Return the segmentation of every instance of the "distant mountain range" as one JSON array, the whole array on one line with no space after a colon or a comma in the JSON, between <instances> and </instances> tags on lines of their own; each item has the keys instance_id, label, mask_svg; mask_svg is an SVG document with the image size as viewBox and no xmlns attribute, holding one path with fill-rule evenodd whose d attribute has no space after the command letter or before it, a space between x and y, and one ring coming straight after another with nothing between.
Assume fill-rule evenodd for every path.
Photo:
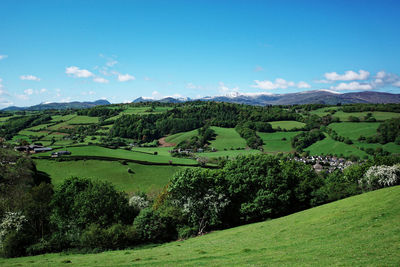
<instances>
[{"instance_id":1,"label":"distant mountain range","mask_svg":"<svg viewBox=\"0 0 400 267\"><path fill-rule=\"evenodd\" d=\"M305 104L327 104L334 105L340 103L344 104L359 103L400 103L400 94L395 94L369 91L350 93L339 93L327 90L315 90L313 91L306 91L297 93L279 94L245 94L235 93L230 95L224 96L204 97L199 99L195 99L183 98L185 99L168 97L160 100L155 100L141 97L134 100L133 103L150 102L154 101L166 103L179 103L198 100L203 101L212 101L254 105L282 105Z\"/></svg>"},{"instance_id":2,"label":"distant mountain range","mask_svg":"<svg viewBox=\"0 0 400 267\"><path fill-rule=\"evenodd\" d=\"M60 103L43 103L36 105L28 107L20 107L12 106L2 109L4 111L19 111L23 110L30 111L35 111L51 109L75 109L88 108L100 105L107 105L111 104L109 101L105 100L96 100L98 101L90 102L77 102L79 101Z\"/></svg>"},{"instance_id":3,"label":"distant mountain range","mask_svg":"<svg viewBox=\"0 0 400 267\"><path fill-rule=\"evenodd\" d=\"M339 93L326 90L315 90L313 91L306 91L297 93L279 94L268 94L264 93L256 94L245 94L235 93L224 96L209 96L197 99L168 97L158 100L142 97L135 99L132 103L150 102L173 103L181 103L189 101L209 101L224 102L253 105L282 105L305 104L327 104L334 105L340 103L344 104L359 103L400 103L400 94L393 94L389 93L368 91L351 93ZM4 111L16 111L23 110L34 111L50 109L75 109L88 108L100 105L107 105L112 104L106 100L98 100L93 102L77 102L79 101L64 103L43 103L28 107L20 107L12 106L2 109Z\"/></svg>"}]
</instances>

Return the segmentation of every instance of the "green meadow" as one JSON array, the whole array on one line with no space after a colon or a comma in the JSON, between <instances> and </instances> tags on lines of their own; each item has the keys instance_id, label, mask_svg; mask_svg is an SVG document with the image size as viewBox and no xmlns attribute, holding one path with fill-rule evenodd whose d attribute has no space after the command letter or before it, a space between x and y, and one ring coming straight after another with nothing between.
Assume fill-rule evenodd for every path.
<instances>
[{"instance_id":1,"label":"green meadow","mask_svg":"<svg viewBox=\"0 0 400 267\"><path fill-rule=\"evenodd\" d=\"M271 125L273 129L280 129L278 128L285 130L291 130L296 128L299 129L304 127L305 125L305 123L294 121L272 121L274 122L269 122Z\"/></svg>"},{"instance_id":2,"label":"green meadow","mask_svg":"<svg viewBox=\"0 0 400 267\"><path fill-rule=\"evenodd\" d=\"M343 122L339 123L333 123L329 125L329 127L337 132L339 136L347 137L354 141L358 139L361 135L365 137L367 137L372 136L376 134L380 123L368 122Z\"/></svg>"},{"instance_id":3,"label":"green meadow","mask_svg":"<svg viewBox=\"0 0 400 267\"><path fill-rule=\"evenodd\" d=\"M239 148L243 148L247 147L245 139L241 138L237 131L233 128L211 127L215 132L217 136L216 136L215 140L211 141L210 147L212 147L218 150L221 150L235 148L233 149Z\"/></svg>"},{"instance_id":4,"label":"green meadow","mask_svg":"<svg viewBox=\"0 0 400 267\"><path fill-rule=\"evenodd\" d=\"M176 145L183 141L188 140L194 136L197 136L198 134L198 129L190 131L177 133L166 137L165 140L168 143L174 144Z\"/></svg>"},{"instance_id":5,"label":"green meadow","mask_svg":"<svg viewBox=\"0 0 400 267\"><path fill-rule=\"evenodd\" d=\"M331 138L332 137L326 136L326 138L313 144L305 149L303 150L311 152L310 153L310 155L320 155L335 154L339 156L348 156L353 155L358 156L361 158L365 157L368 154L356 147L356 145L349 145L342 142L340 142L336 141Z\"/></svg>"},{"instance_id":6,"label":"green meadow","mask_svg":"<svg viewBox=\"0 0 400 267\"><path fill-rule=\"evenodd\" d=\"M378 111L370 112L348 112L338 111L331 116L336 117L340 119L340 121L348 121L349 116L358 117L361 121L368 113L372 113L372 116L378 121L382 121L387 120L393 118L398 118L400 117L400 113L388 112L382 112ZM314 114L322 117L327 115L330 114L329 110L336 110L339 108L335 107L325 107L309 112L312 114Z\"/></svg>"},{"instance_id":7,"label":"green meadow","mask_svg":"<svg viewBox=\"0 0 400 267\"><path fill-rule=\"evenodd\" d=\"M169 182L175 172L183 167L175 166L163 166L145 165L133 163L128 163L124 165L117 161L84 160L74 161L64 161L58 162L54 160L44 160L35 160L38 170L48 173L52 179L52 183L56 186L60 185L66 178L73 177L79 177L102 180L111 182L117 189L130 193L138 191L148 192L161 189ZM132 173L128 172L128 168L132 170Z\"/></svg>"},{"instance_id":8,"label":"green meadow","mask_svg":"<svg viewBox=\"0 0 400 267\"><path fill-rule=\"evenodd\" d=\"M69 120L68 119L68 124L72 125L77 124L94 124L99 122L99 118L97 117L84 116L78 115L80 116L76 116Z\"/></svg>"},{"instance_id":9,"label":"green meadow","mask_svg":"<svg viewBox=\"0 0 400 267\"><path fill-rule=\"evenodd\" d=\"M366 148L370 148L374 149L381 148L384 150L394 154L400 154L400 145L398 145L393 142L388 143L383 145L378 143L373 143L369 144L369 143L355 141L354 143L356 146L361 148L362 147L366 149Z\"/></svg>"},{"instance_id":10,"label":"green meadow","mask_svg":"<svg viewBox=\"0 0 400 267\"><path fill-rule=\"evenodd\" d=\"M400 242L400 208L398 204L400 200L400 185L375 191L352 197L276 219L210 233L202 236L182 241L177 241L159 245L149 245L129 250L113 251L94 254L76 254L58 253L9 259L0 259L0 265L5 267L12 266L132 266L265 266L269 265L278 266L400 266L399 252Z\"/></svg>"},{"instance_id":11,"label":"green meadow","mask_svg":"<svg viewBox=\"0 0 400 267\"><path fill-rule=\"evenodd\" d=\"M92 156L107 157L112 158L133 160L150 162L151 163L164 163L168 164L170 162L177 164L196 164L196 161L190 159L182 158L177 158L169 156L163 155L153 155L145 153L136 152L128 150L122 149L111 149L98 146L77 146L75 147L68 147L67 150L71 152L73 156ZM49 156L52 152L40 153L41 156ZM65 150L64 148L58 150ZM55 150L51 152L58 151Z\"/></svg>"},{"instance_id":12,"label":"green meadow","mask_svg":"<svg viewBox=\"0 0 400 267\"><path fill-rule=\"evenodd\" d=\"M289 152L294 150L291 145L291 140L294 136L300 134L298 133L302 133L299 131L295 131L297 132L281 132L267 133L257 132L257 133L263 141L264 143L263 148L265 153L266 152L270 152L274 153L283 152ZM282 139L287 139L285 140Z\"/></svg>"},{"instance_id":13,"label":"green meadow","mask_svg":"<svg viewBox=\"0 0 400 267\"><path fill-rule=\"evenodd\" d=\"M213 158L218 158L220 157L227 158L227 157L231 159L240 155L244 155L262 153L258 150L254 149L249 149L245 148L247 149L234 150L236 149L230 150L231 149L223 150L219 150L215 152L210 152L196 153L196 155L200 157Z\"/></svg>"}]
</instances>

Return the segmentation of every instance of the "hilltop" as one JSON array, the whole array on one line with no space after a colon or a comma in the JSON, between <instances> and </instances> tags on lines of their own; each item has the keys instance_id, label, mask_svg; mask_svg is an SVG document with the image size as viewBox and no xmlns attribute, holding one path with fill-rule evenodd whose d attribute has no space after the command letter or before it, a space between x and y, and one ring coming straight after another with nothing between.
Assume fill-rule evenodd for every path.
<instances>
[{"instance_id":1,"label":"hilltop","mask_svg":"<svg viewBox=\"0 0 400 267\"><path fill-rule=\"evenodd\" d=\"M173 242L158 246L151 246L130 250L107 252L96 254L77 255L49 254L38 256L4 260L0 258L0 266L37 266L58 265L68 262L68 266L127 266L132 264L146 266L185 266L216 265L220 266L245 265L315 265L323 266L340 265L363 265L398 266L400 262L398 251L400 236L399 226L400 216L400 208L397 204L400 199L400 185L359 195L276 219L215 232L199 237Z\"/></svg>"}]
</instances>

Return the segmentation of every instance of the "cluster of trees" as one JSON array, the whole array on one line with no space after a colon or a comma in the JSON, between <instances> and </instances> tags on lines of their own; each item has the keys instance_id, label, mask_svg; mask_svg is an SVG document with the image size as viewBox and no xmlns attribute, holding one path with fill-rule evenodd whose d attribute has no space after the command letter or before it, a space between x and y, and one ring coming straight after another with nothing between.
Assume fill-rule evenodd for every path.
<instances>
[{"instance_id":1,"label":"cluster of trees","mask_svg":"<svg viewBox=\"0 0 400 267\"><path fill-rule=\"evenodd\" d=\"M262 140L257 134L255 129L249 127L255 126L255 123L251 123L248 122L244 123L239 123L234 129L238 132L240 136L246 140L246 144L251 148L257 149L261 147L263 144Z\"/></svg>"},{"instance_id":2,"label":"cluster of trees","mask_svg":"<svg viewBox=\"0 0 400 267\"><path fill-rule=\"evenodd\" d=\"M293 137L292 142L291 140L292 147L296 149L297 152L302 152L304 148L305 148L320 140L324 139L325 137L324 133L319 129L314 129L312 130L307 132L303 132Z\"/></svg>"},{"instance_id":3,"label":"cluster of trees","mask_svg":"<svg viewBox=\"0 0 400 267\"><path fill-rule=\"evenodd\" d=\"M380 124L377 130L377 134L373 136L366 137L362 136L360 136L358 140L360 141L364 141L368 143L376 143L385 144L389 142L395 142L396 144L400 144L400 118L394 118L385 121Z\"/></svg>"},{"instance_id":4,"label":"cluster of trees","mask_svg":"<svg viewBox=\"0 0 400 267\"><path fill-rule=\"evenodd\" d=\"M215 130L211 129L209 125L206 125L201 128L198 129L198 135L196 136L191 137L189 140L185 140L181 142L177 145L177 148L186 149L193 149L204 148L205 146L211 144L208 142L214 139L216 135Z\"/></svg>"},{"instance_id":5,"label":"cluster of trees","mask_svg":"<svg viewBox=\"0 0 400 267\"><path fill-rule=\"evenodd\" d=\"M204 102L194 102L183 104L175 105L174 108L162 114L136 115L123 116L116 120L111 131L111 136L136 139L140 142L148 142L166 135L197 129L206 125L224 127L235 127L249 129L253 131L271 132L273 127L267 122L282 120L293 120L304 121L303 117L296 113L294 109L284 109L280 107L274 107L270 106L264 107L242 105L226 103ZM249 136L246 132L245 136Z\"/></svg>"},{"instance_id":6,"label":"cluster of trees","mask_svg":"<svg viewBox=\"0 0 400 267\"><path fill-rule=\"evenodd\" d=\"M399 167L384 167L374 170L373 166L392 166L400 162L400 157L384 157L368 161L361 165L354 165L341 172L337 171L324 177L315 173L310 166L283 158L266 155L256 155L241 157L225 163L221 169L186 168L175 174L169 185L164 188L157 197L151 199L144 194L138 194L130 198L124 193L118 191L109 183L79 178L67 178L62 185L54 190L49 181L35 178L33 165L24 165L29 159L20 155L7 153L7 159L18 164L1 164L2 168L15 168L19 170L1 172L2 206L0 217L0 250L3 256L11 257L74 249L85 251L100 251L110 249L120 249L150 242L163 242L200 234L216 229L222 229L282 216L324 203L367 191L400 183ZM389 177L384 175L390 169ZM2 153L2 160L6 159Z\"/></svg>"},{"instance_id":7,"label":"cluster of trees","mask_svg":"<svg viewBox=\"0 0 400 267\"><path fill-rule=\"evenodd\" d=\"M350 113L353 112L371 112L375 111L390 112L400 112L400 104L392 104L388 103L390 104L354 104L344 105L341 107L341 111Z\"/></svg>"},{"instance_id":8,"label":"cluster of trees","mask_svg":"<svg viewBox=\"0 0 400 267\"><path fill-rule=\"evenodd\" d=\"M347 144L353 144L352 140L350 138L341 136L334 130L331 128L327 127L323 127L322 130L327 132L333 140L346 143Z\"/></svg>"},{"instance_id":9,"label":"cluster of trees","mask_svg":"<svg viewBox=\"0 0 400 267\"><path fill-rule=\"evenodd\" d=\"M37 115L22 116L18 116L11 118L5 122L5 123L0 126L0 136L3 137L8 140L11 139L15 135L21 130L48 122L51 120L51 116L47 114L35 114Z\"/></svg>"}]
</instances>

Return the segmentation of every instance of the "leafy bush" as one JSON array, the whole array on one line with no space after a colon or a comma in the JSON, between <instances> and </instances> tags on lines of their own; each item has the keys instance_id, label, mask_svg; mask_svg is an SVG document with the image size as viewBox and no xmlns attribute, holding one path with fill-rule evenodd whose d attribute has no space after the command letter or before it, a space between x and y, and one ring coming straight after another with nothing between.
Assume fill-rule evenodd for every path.
<instances>
[{"instance_id":1,"label":"leafy bush","mask_svg":"<svg viewBox=\"0 0 400 267\"><path fill-rule=\"evenodd\" d=\"M135 213L132 207L128 206L128 200L126 194L118 191L109 183L97 181L93 181L81 178L69 178L57 189L51 202L53 209L51 219L52 223L56 226L57 231L63 234L71 242L78 242L79 234L85 229L87 225L96 224L102 227L108 227L116 223L128 224L132 223Z\"/></svg>"},{"instance_id":2,"label":"leafy bush","mask_svg":"<svg viewBox=\"0 0 400 267\"><path fill-rule=\"evenodd\" d=\"M150 208L146 208L141 211L139 215L135 219L133 225L137 231L140 238L142 242L159 242L168 241L177 238L176 226L168 216L164 216L157 211Z\"/></svg>"}]
</instances>

